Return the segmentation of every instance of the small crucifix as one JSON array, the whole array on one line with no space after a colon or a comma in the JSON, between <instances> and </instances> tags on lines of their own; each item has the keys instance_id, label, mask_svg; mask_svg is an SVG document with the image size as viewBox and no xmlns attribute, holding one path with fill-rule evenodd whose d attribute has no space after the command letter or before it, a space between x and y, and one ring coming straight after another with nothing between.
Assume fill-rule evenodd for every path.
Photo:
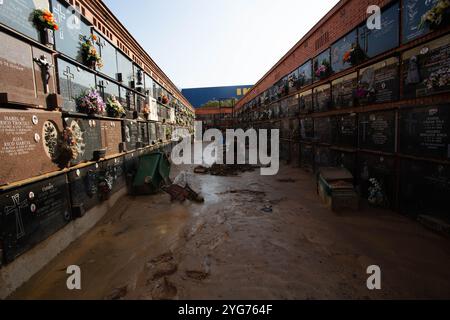
<instances>
[{"instance_id":1,"label":"small crucifix","mask_svg":"<svg viewBox=\"0 0 450 320\"><path fill-rule=\"evenodd\" d=\"M67 66L66 70L64 71L63 75L67 78L68 94L71 99L73 99L72 81L75 77L76 76L72 73L71 72L70 66Z\"/></svg>"},{"instance_id":2,"label":"small crucifix","mask_svg":"<svg viewBox=\"0 0 450 320\"><path fill-rule=\"evenodd\" d=\"M47 94L49 93L49 83L51 76L50 70L53 66L47 59L46 55L42 55L39 59L34 57L34 61L38 64L42 71L42 77L44 85L44 93Z\"/></svg>"},{"instance_id":3,"label":"small crucifix","mask_svg":"<svg viewBox=\"0 0 450 320\"><path fill-rule=\"evenodd\" d=\"M13 206L7 206L5 209L5 215L8 216L9 214L14 213L16 221L16 239L18 240L24 237L25 235L25 229L23 223L21 212L21 210L27 208L28 206L28 202L29 201L25 200L21 202L20 199L20 194L17 194L11 197L11 198L13 202Z\"/></svg>"}]
</instances>

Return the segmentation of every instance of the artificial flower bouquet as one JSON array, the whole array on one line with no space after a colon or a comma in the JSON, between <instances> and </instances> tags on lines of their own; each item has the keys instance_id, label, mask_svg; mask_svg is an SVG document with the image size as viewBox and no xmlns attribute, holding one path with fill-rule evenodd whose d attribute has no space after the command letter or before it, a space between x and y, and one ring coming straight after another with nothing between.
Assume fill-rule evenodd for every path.
<instances>
[{"instance_id":1,"label":"artificial flower bouquet","mask_svg":"<svg viewBox=\"0 0 450 320\"><path fill-rule=\"evenodd\" d=\"M331 72L331 68L329 62L325 60L324 59L320 65L317 64L315 68L315 76L321 80L329 76Z\"/></svg>"},{"instance_id":2,"label":"artificial flower bouquet","mask_svg":"<svg viewBox=\"0 0 450 320\"><path fill-rule=\"evenodd\" d=\"M79 112L91 115L98 114L103 114L106 108L106 105L99 93L95 89L91 89L84 93L76 99L77 107Z\"/></svg>"},{"instance_id":3,"label":"artificial flower bouquet","mask_svg":"<svg viewBox=\"0 0 450 320\"><path fill-rule=\"evenodd\" d=\"M449 23L450 17L450 0L438 0L434 6L422 16L421 21L419 27L422 29L427 24L431 29L435 29L439 28L443 24Z\"/></svg>"},{"instance_id":4,"label":"artificial flower bouquet","mask_svg":"<svg viewBox=\"0 0 450 320\"><path fill-rule=\"evenodd\" d=\"M106 111L108 116L116 118L120 118L126 115L126 112L124 108L121 104L117 99L117 98L113 96L114 97L108 98L106 105Z\"/></svg>"},{"instance_id":5,"label":"artificial flower bouquet","mask_svg":"<svg viewBox=\"0 0 450 320\"><path fill-rule=\"evenodd\" d=\"M56 31L60 29L56 22L53 13L46 9L35 9L33 13L33 20L36 25L43 30L48 29Z\"/></svg>"},{"instance_id":6,"label":"artificial flower bouquet","mask_svg":"<svg viewBox=\"0 0 450 320\"><path fill-rule=\"evenodd\" d=\"M81 51L83 60L85 64L92 68L101 68L103 67L103 63L101 58L97 50L94 45L97 40L98 42L97 36L93 35L89 36L91 37L83 37L81 43Z\"/></svg>"}]
</instances>

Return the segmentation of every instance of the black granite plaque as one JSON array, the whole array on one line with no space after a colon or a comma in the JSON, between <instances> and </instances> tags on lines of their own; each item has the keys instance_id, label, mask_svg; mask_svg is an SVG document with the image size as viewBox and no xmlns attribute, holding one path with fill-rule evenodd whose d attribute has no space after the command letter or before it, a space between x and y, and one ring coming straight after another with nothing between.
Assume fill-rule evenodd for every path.
<instances>
[{"instance_id":1,"label":"black granite plaque","mask_svg":"<svg viewBox=\"0 0 450 320\"><path fill-rule=\"evenodd\" d=\"M395 162L393 158L370 154L364 153L358 153L358 184L363 198L367 199L369 204L376 207L391 208L395 205L394 201L395 197Z\"/></svg>"},{"instance_id":2,"label":"black granite plaque","mask_svg":"<svg viewBox=\"0 0 450 320\"><path fill-rule=\"evenodd\" d=\"M81 217L88 211L100 203L99 190L98 186L100 169L99 164L94 164L94 165L71 171L68 175L71 196L72 210L75 217Z\"/></svg>"},{"instance_id":3,"label":"black granite plaque","mask_svg":"<svg viewBox=\"0 0 450 320\"><path fill-rule=\"evenodd\" d=\"M298 70L298 82L297 87L300 88L307 86L311 84L312 84L313 79L312 72L312 62L310 59L309 61L302 65Z\"/></svg>"},{"instance_id":4,"label":"black granite plaque","mask_svg":"<svg viewBox=\"0 0 450 320\"><path fill-rule=\"evenodd\" d=\"M386 111L388 112L365 113L359 115L359 145L361 149L367 149L386 152L395 152L395 134L396 130L395 125L395 111Z\"/></svg>"},{"instance_id":5,"label":"black granite plaque","mask_svg":"<svg viewBox=\"0 0 450 320\"><path fill-rule=\"evenodd\" d=\"M35 9L49 9L49 4L47 0L4 0L0 2L0 23L1 23L33 39L40 42L40 33L33 22L33 13Z\"/></svg>"},{"instance_id":6,"label":"black granite plaque","mask_svg":"<svg viewBox=\"0 0 450 320\"><path fill-rule=\"evenodd\" d=\"M149 141L151 145L157 143L157 139L156 124L154 123L148 123Z\"/></svg>"},{"instance_id":7,"label":"black granite plaque","mask_svg":"<svg viewBox=\"0 0 450 320\"><path fill-rule=\"evenodd\" d=\"M158 142L163 142L165 139L165 134L163 125L160 123L156 123L156 130Z\"/></svg>"},{"instance_id":8,"label":"black granite plaque","mask_svg":"<svg viewBox=\"0 0 450 320\"><path fill-rule=\"evenodd\" d=\"M11 262L20 255L31 249L35 245L43 241L69 223L71 219L71 214L67 181L66 175L62 175L50 179L41 181L0 195L1 235L4 253L4 257L7 263Z\"/></svg>"},{"instance_id":9,"label":"black granite plaque","mask_svg":"<svg viewBox=\"0 0 450 320\"><path fill-rule=\"evenodd\" d=\"M331 93L331 84L327 84L314 88L313 92L314 106L314 112L325 112L330 110L332 98Z\"/></svg>"},{"instance_id":10,"label":"black granite plaque","mask_svg":"<svg viewBox=\"0 0 450 320\"><path fill-rule=\"evenodd\" d=\"M299 101L300 113L303 114L308 114L313 112L313 91L311 90L306 90L308 91L301 92L299 95Z\"/></svg>"},{"instance_id":11,"label":"black granite plaque","mask_svg":"<svg viewBox=\"0 0 450 320\"><path fill-rule=\"evenodd\" d=\"M77 112L76 99L90 89L96 87L96 83L94 74L80 67L61 59L58 59L58 73L61 95L63 98L62 110L68 112Z\"/></svg>"},{"instance_id":12,"label":"black granite plaque","mask_svg":"<svg viewBox=\"0 0 450 320\"><path fill-rule=\"evenodd\" d=\"M272 117L273 119L277 119L280 118L280 103L274 103L272 106Z\"/></svg>"},{"instance_id":13,"label":"black granite plaque","mask_svg":"<svg viewBox=\"0 0 450 320\"><path fill-rule=\"evenodd\" d=\"M95 45L102 59L103 63L103 67L99 69L99 72L113 79L116 79L117 73L117 62L116 49L114 45L109 42L110 41L97 32L93 32L97 37L98 41Z\"/></svg>"},{"instance_id":14,"label":"black granite plaque","mask_svg":"<svg viewBox=\"0 0 450 320\"><path fill-rule=\"evenodd\" d=\"M381 29L375 29L369 30L365 22L359 29L359 43L361 47L366 53L369 58L374 57L398 46L399 44L399 29L400 27L399 8L398 2L381 12Z\"/></svg>"},{"instance_id":15,"label":"black granite plaque","mask_svg":"<svg viewBox=\"0 0 450 320\"><path fill-rule=\"evenodd\" d=\"M423 157L429 157L443 159L450 159L450 125L449 121L450 111L450 105L441 105L443 106L421 107L402 110L399 117L400 135L399 147L402 154L413 155Z\"/></svg>"},{"instance_id":16,"label":"black granite plaque","mask_svg":"<svg viewBox=\"0 0 450 320\"><path fill-rule=\"evenodd\" d=\"M136 107L135 93L131 90L121 86L119 88L120 95L119 100L122 105L126 110L128 119L135 119L138 111Z\"/></svg>"},{"instance_id":17,"label":"black granite plaque","mask_svg":"<svg viewBox=\"0 0 450 320\"><path fill-rule=\"evenodd\" d=\"M80 118L71 118L69 117L64 119L65 127L70 129L76 142L77 157L70 164L75 165L87 161L92 161L94 158L94 152L98 150L102 149L102 145L101 126L99 120Z\"/></svg>"},{"instance_id":18,"label":"black granite plaque","mask_svg":"<svg viewBox=\"0 0 450 320\"><path fill-rule=\"evenodd\" d=\"M424 35L430 32L430 27L426 24L421 25L421 20L424 15L439 1L437 0L403 0L403 13L402 20L403 18L402 33L403 33L402 38L403 44L408 42Z\"/></svg>"},{"instance_id":19,"label":"black granite plaque","mask_svg":"<svg viewBox=\"0 0 450 320\"><path fill-rule=\"evenodd\" d=\"M90 23L83 17L80 14L76 9L68 4L64 1L52 0L52 9L56 22L59 26L59 30L55 32L55 44L58 51L83 64L83 59L81 55L81 43L85 37L89 37L91 34L91 30Z\"/></svg>"},{"instance_id":20,"label":"black granite plaque","mask_svg":"<svg viewBox=\"0 0 450 320\"><path fill-rule=\"evenodd\" d=\"M101 163L99 173L100 183L106 184L110 194L112 194L119 191L126 186L126 176L124 167L125 157L119 157L112 159L108 160ZM100 187L104 187L101 184Z\"/></svg>"},{"instance_id":21,"label":"black granite plaque","mask_svg":"<svg viewBox=\"0 0 450 320\"><path fill-rule=\"evenodd\" d=\"M358 39L357 38L357 30L355 29L339 40L331 46L331 64L333 72L339 72L345 70L353 65L349 61L345 60L345 55L353 49L351 48L356 48Z\"/></svg>"},{"instance_id":22,"label":"black granite plaque","mask_svg":"<svg viewBox=\"0 0 450 320\"><path fill-rule=\"evenodd\" d=\"M291 165L295 167L299 167L300 165L300 143L295 141L291 141L290 145L291 149L290 151Z\"/></svg>"},{"instance_id":23,"label":"black granite plaque","mask_svg":"<svg viewBox=\"0 0 450 320\"><path fill-rule=\"evenodd\" d=\"M121 80L122 84L127 87L132 88L133 88L134 82L134 75L133 64L131 60L125 55L119 51L117 51L117 63L118 73L117 80Z\"/></svg>"},{"instance_id":24,"label":"black granite plaque","mask_svg":"<svg viewBox=\"0 0 450 320\"><path fill-rule=\"evenodd\" d=\"M123 120L122 123L123 134L122 134L127 151L131 151L140 148L140 133L139 126L137 121L127 120Z\"/></svg>"},{"instance_id":25,"label":"black granite plaque","mask_svg":"<svg viewBox=\"0 0 450 320\"><path fill-rule=\"evenodd\" d=\"M336 124L335 129L333 136L333 143L340 147L351 148L356 148L358 141L358 133L357 118L356 114L351 114L347 115L340 115L335 118Z\"/></svg>"},{"instance_id":26,"label":"black granite plaque","mask_svg":"<svg viewBox=\"0 0 450 320\"><path fill-rule=\"evenodd\" d=\"M328 49L322 53L315 58L314 57L313 64L313 74L314 82L326 79L328 77L332 74L332 72L330 60L330 49Z\"/></svg>"},{"instance_id":27,"label":"black granite plaque","mask_svg":"<svg viewBox=\"0 0 450 320\"><path fill-rule=\"evenodd\" d=\"M285 139L290 139L291 137L290 124L290 120L288 119L283 119L281 122L281 127L280 138Z\"/></svg>"},{"instance_id":28,"label":"black granite plaque","mask_svg":"<svg viewBox=\"0 0 450 320\"><path fill-rule=\"evenodd\" d=\"M289 113L288 106L288 101L289 100L285 99L280 102L280 118L288 117Z\"/></svg>"},{"instance_id":29,"label":"black granite plaque","mask_svg":"<svg viewBox=\"0 0 450 320\"><path fill-rule=\"evenodd\" d=\"M357 77L357 73L353 73L347 76L334 80L332 83L332 92L333 108L338 109L350 108L355 106L355 91L357 87L358 82Z\"/></svg>"},{"instance_id":30,"label":"black granite plaque","mask_svg":"<svg viewBox=\"0 0 450 320\"><path fill-rule=\"evenodd\" d=\"M440 219L447 223L450 222L450 203L448 199L450 192L450 166L428 162L421 162L412 160L402 159L400 166L400 177L399 202L399 207L402 213L413 216L424 215Z\"/></svg>"},{"instance_id":31,"label":"black granite plaque","mask_svg":"<svg viewBox=\"0 0 450 320\"><path fill-rule=\"evenodd\" d=\"M307 140L305 141L312 140L314 137L314 120L311 118L304 118L300 120L300 136L302 140Z\"/></svg>"},{"instance_id":32,"label":"black granite plaque","mask_svg":"<svg viewBox=\"0 0 450 320\"><path fill-rule=\"evenodd\" d=\"M288 117L297 117L299 114L299 95L295 95L291 96L287 99L288 109Z\"/></svg>"},{"instance_id":33,"label":"black granite plaque","mask_svg":"<svg viewBox=\"0 0 450 320\"><path fill-rule=\"evenodd\" d=\"M108 100L108 99L112 99L114 97L118 99L120 94L119 91L119 86L115 83L97 75L96 79L96 83L97 91L99 92L103 99L106 104Z\"/></svg>"},{"instance_id":34,"label":"black granite plaque","mask_svg":"<svg viewBox=\"0 0 450 320\"><path fill-rule=\"evenodd\" d=\"M366 68L360 70L359 75L359 83L355 92L356 99L358 100L359 105L364 105L378 103L397 101L399 97L399 63L398 58L390 58L380 62Z\"/></svg>"},{"instance_id":35,"label":"black granite plaque","mask_svg":"<svg viewBox=\"0 0 450 320\"><path fill-rule=\"evenodd\" d=\"M299 89L298 86L298 69L290 73L288 77L289 90L288 93L290 94L295 92ZM265 99L263 98L262 100L264 101Z\"/></svg>"},{"instance_id":36,"label":"black granite plaque","mask_svg":"<svg viewBox=\"0 0 450 320\"><path fill-rule=\"evenodd\" d=\"M327 117L323 118L315 118L314 121L314 136L315 141L320 143L331 144L332 140L333 118Z\"/></svg>"},{"instance_id":37,"label":"black granite plaque","mask_svg":"<svg viewBox=\"0 0 450 320\"><path fill-rule=\"evenodd\" d=\"M148 127L146 122L138 122L139 132L139 142L141 142L141 147L148 146L149 144L149 134Z\"/></svg>"},{"instance_id":38,"label":"black granite plaque","mask_svg":"<svg viewBox=\"0 0 450 320\"><path fill-rule=\"evenodd\" d=\"M411 98L425 96L450 91L450 34L420 47L415 48L403 54L404 68L403 66L404 96L407 98Z\"/></svg>"}]
</instances>

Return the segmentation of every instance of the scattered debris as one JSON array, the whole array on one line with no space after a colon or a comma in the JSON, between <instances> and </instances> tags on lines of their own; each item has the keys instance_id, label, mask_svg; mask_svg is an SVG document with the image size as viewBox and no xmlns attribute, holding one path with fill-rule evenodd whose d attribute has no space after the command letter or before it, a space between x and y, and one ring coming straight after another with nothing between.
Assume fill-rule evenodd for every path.
<instances>
[{"instance_id":1,"label":"scattered debris","mask_svg":"<svg viewBox=\"0 0 450 320\"><path fill-rule=\"evenodd\" d=\"M168 262L173 260L173 254L171 252L167 252L155 258L150 261L151 264L155 264Z\"/></svg>"},{"instance_id":2,"label":"scattered debris","mask_svg":"<svg viewBox=\"0 0 450 320\"><path fill-rule=\"evenodd\" d=\"M178 266L176 263L170 262L165 262L159 265L158 264L158 269L154 272L151 278L152 281L157 280L161 278L175 274L178 270Z\"/></svg>"},{"instance_id":3,"label":"scattered debris","mask_svg":"<svg viewBox=\"0 0 450 320\"><path fill-rule=\"evenodd\" d=\"M171 300L175 298L178 292L177 288L165 277L164 279L158 281L152 291L152 298L155 300Z\"/></svg>"},{"instance_id":4,"label":"scattered debris","mask_svg":"<svg viewBox=\"0 0 450 320\"><path fill-rule=\"evenodd\" d=\"M126 286L119 288L115 288L112 293L108 296L107 295L106 300L120 300L124 298L127 295L128 291L128 286Z\"/></svg>"},{"instance_id":5,"label":"scattered debris","mask_svg":"<svg viewBox=\"0 0 450 320\"><path fill-rule=\"evenodd\" d=\"M185 187L180 187L182 186L176 184L172 184L172 185L162 187L162 190L167 193L171 196L171 201L176 201L183 202L186 200L190 200L195 202L202 203L204 202L204 198L196 192L188 185L187 186L187 183Z\"/></svg>"},{"instance_id":6,"label":"scattered debris","mask_svg":"<svg viewBox=\"0 0 450 320\"><path fill-rule=\"evenodd\" d=\"M273 208L272 205L268 204L267 204L260 210L266 213L271 213L273 212Z\"/></svg>"},{"instance_id":7,"label":"scattered debris","mask_svg":"<svg viewBox=\"0 0 450 320\"><path fill-rule=\"evenodd\" d=\"M297 180L290 178L286 178L288 179L277 179L278 182L285 183L293 183L297 182Z\"/></svg>"},{"instance_id":8,"label":"scattered debris","mask_svg":"<svg viewBox=\"0 0 450 320\"><path fill-rule=\"evenodd\" d=\"M208 168L203 166L199 166L194 169L194 173L199 174L209 174L215 176L224 176L222 177L231 176L237 176L240 174L238 173L252 172L261 167L247 164L236 164L232 165L220 164L215 164Z\"/></svg>"}]
</instances>

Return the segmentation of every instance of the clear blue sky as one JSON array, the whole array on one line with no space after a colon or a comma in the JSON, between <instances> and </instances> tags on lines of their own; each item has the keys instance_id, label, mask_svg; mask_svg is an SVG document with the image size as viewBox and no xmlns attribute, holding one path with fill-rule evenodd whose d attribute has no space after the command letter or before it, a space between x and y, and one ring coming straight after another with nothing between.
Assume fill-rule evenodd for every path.
<instances>
[{"instance_id":1,"label":"clear blue sky","mask_svg":"<svg viewBox=\"0 0 450 320\"><path fill-rule=\"evenodd\" d=\"M164 71L180 89L213 86L254 84L311 28L336 4L338 0L162 0L103 0Z\"/></svg>"}]
</instances>

